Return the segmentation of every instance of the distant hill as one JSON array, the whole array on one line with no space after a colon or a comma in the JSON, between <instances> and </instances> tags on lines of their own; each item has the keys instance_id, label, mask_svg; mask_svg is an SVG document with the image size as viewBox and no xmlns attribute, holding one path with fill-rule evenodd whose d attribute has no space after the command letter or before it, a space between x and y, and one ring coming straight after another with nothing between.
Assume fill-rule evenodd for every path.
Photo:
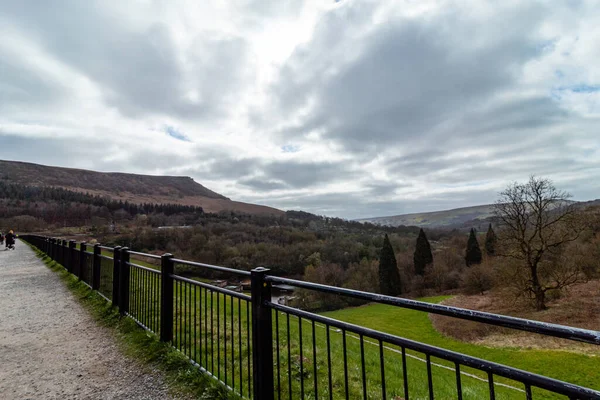
<instances>
[{"instance_id":1,"label":"distant hill","mask_svg":"<svg viewBox=\"0 0 600 400\"><path fill-rule=\"evenodd\" d=\"M359 222L368 222L381 225L390 226L398 226L402 225L435 228L461 229L462 228L470 229L472 227L479 228L487 228L487 224L493 221L494 213L493 215L494 208L493 204L475 206L432 212L406 214L391 216L358 219ZM585 208L595 206L600 206L600 199L582 202L574 202L578 208Z\"/></svg>"},{"instance_id":2,"label":"distant hill","mask_svg":"<svg viewBox=\"0 0 600 400\"><path fill-rule=\"evenodd\" d=\"M467 222L480 223L488 221L493 215L493 204L483 205L432 212L406 214L400 215L359 219L358 221L378 224L390 226L397 226L401 225L437 228L459 228L464 227Z\"/></svg>"},{"instance_id":3,"label":"distant hill","mask_svg":"<svg viewBox=\"0 0 600 400\"><path fill-rule=\"evenodd\" d=\"M128 201L132 203L169 203L187 205L200 206L207 212L217 212L225 210L229 210L254 214L284 214L281 210L265 206L234 201L201 185L189 177L159 176L119 173L107 173L78 169L47 166L30 163L0 160L0 180L9 183L15 183L31 186L39 186L58 187L70 190L103 196L118 200Z\"/></svg>"}]
</instances>

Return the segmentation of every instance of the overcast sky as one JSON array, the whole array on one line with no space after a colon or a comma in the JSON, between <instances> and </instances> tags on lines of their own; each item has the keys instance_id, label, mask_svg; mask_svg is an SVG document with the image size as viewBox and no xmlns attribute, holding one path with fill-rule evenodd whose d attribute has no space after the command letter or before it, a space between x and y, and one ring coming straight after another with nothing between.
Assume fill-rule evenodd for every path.
<instances>
[{"instance_id":1,"label":"overcast sky","mask_svg":"<svg viewBox=\"0 0 600 400\"><path fill-rule=\"evenodd\" d=\"M67 167L147 174L185 175L232 199L349 218L390 215L490 203L509 181L525 181L531 173L548 177L579 200L600 198L600 7L597 1L485 1L477 0L333 1L267 0L245 1L79 1L0 1L0 158Z\"/></svg>"}]
</instances>

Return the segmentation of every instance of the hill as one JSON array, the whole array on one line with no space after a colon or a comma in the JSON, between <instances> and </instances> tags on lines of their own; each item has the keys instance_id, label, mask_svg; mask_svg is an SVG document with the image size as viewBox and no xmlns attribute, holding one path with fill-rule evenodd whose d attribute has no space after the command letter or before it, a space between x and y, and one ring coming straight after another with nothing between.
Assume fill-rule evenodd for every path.
<instances>
[{"instance_id":1,"label":"hill","mask_svg":"<svg viewBox=\"0 0 600 400\"><path fill-rule=\"evenodd\" d=\"M207 212L216 212L227 210L256 214L284 214L281 210L265 206L234 201L201 185L189 177L159 176L119 173L107 173L78 169L57 167L21 162L0 160L0 181L30 186L63 188L69 190L96 195L105 196L115 200L121 200L136 204L147 203L167 203L201 207Z\"/></svg>"},{"instance_id":2,"label":"hill","mask_svg":"<svg viewBox=\"0 0 600 400\"><path fill-rule=\"evenodd\" d=\"M355 220L361 222L368 222L376 224L394 227L403 225L408 226L415 226L433 228L460 229L469 229L472 227L479 229L486 229L488 223L493 222L493 218L494 204L487 204L485 205L480 205L433 212L404 214L391 216L366 218ZM596 206L600 206L600 199L581 202L574 202L576 207L583 209Z\"/></svg>"},{"instance_id":3,"label":"hill","mask_svg":"<svg viewBox=\"0 0 600 400\"><path fill-rule=\"evenodd\" d=\"M360 222L367 222L390 226L397 226L402 225L435 228L460 228L473 223L480 224L489 220L493 215L493 204L483 205L432 212L404 214L400 215L359 219Z\"/></svg>"}]
</instances>

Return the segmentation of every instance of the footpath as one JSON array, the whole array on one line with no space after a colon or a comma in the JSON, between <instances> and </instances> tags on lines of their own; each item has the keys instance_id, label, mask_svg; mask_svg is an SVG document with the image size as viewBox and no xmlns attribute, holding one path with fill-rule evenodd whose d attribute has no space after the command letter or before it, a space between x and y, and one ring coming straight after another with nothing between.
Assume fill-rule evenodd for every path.
<instances>
[{"instance_id":1,"label":"footpath","mask_svg":"<svg viewBox=\"0 0 600 400\"><path fill-rule=\"evenodd\" d=\"M58 276L45 265L26 244L17 239L16 250L4 250L4 245L0 249L0 399L169 399L168 391L160 374L123 355L119 350L112 331L97 324L85 309L78 303L60 280Z\"/></svg>"}]
</instances>

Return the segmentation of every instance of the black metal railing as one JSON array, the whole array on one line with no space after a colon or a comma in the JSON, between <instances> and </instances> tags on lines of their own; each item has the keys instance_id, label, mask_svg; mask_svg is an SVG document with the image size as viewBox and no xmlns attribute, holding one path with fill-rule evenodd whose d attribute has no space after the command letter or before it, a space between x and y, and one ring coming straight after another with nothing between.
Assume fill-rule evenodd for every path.
<instances>
[{"instance_id":1,"label":"black metal railing","mask_svg":"<svg viewBox=\"0 0 600 400\"><path fill-rule=\"evenodd\" d=\"M268 270L259 267L250 272L178 259L169 254L160 257L119 247L92 246L53 238L24 235L23 239L40 249L114 304L122 314L130 317L146 330L156 333L162 341L169 342L199 368L242 397L258 399L338 398L389 399L479 398L502 399L562 398L577 399L600 399L598 391L383 332L277 303L272 301L272 285L287 285L332 296L341 296L457 318L591 344L600 346L600 332L398 298L268 275ZM234 287L222 287L213 280L217 276L228 276L239 283ZM190 269L205 275L207 279L184 277ZM238 290L249 284L250 294Z\"/></svg>"}]
</instances>

